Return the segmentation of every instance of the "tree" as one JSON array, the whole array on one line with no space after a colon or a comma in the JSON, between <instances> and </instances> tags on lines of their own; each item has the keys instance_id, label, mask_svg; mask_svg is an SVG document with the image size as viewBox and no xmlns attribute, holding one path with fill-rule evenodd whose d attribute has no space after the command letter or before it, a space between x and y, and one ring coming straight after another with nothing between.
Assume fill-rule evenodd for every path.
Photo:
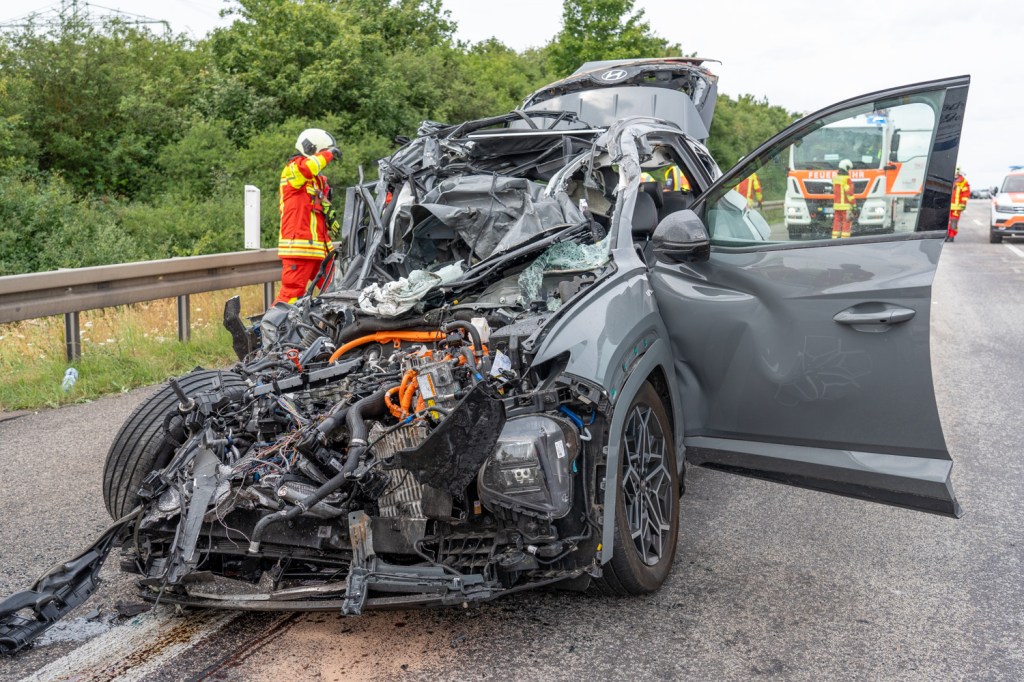
<instances>
[{"instance_id":1,"label":"tree","mask_svg":"<svg viewBox=\"0 0 1024 682\"><path fill-rule=\"evenodd\" d=\"M132 196L144 185L139 180L153 164L154 152L173 138L188 120L195 75L201 71L203 58L186 38L159 34L113 20L97 28L81 17L65 16L59 23L41 30L34 27L1 37L0 72L5 76L7 95L0 102L0 119L17 122L17 151L43 172L60 172L78 192L116 193Z\"/></svg>"},{"instance_id":2,"label":"tree","mask_svg":"<svg viewBox=\"0 0 1024 682\"><path fill-rule=\"evenodd\" d=\"M719 94L709 135L708 148L723 170L730 168L742 157L751 152L758 145L797 120L798 116L777 105L772 105L764 98L758 98L749 94L742 95L735 99L723 94Z\"/></svg>"},{"instance_id":3,"label":"tree","mask_svg":"<svg viewBox=\"0 0 1024 682\"><path fill-rule=\"evenodd\" d=\"M455 25L439 0L236 0L225 13L235 21L200 42L115 20L99 21L80 13L62 14L57 21L0 34L0 274L238 249L242 185L255 184L263 190L263 236L271 244L276 236L278 176L300 130L319 126L336 133L345 158L327 169L332 185L341 188L355 181L361 164L368 180L374 178L377 159L393 151L395 135L412 135L422 119L455 122L506 113L538 88L575 70L585 61L680 54L679 48L656 35L633 0L563 0L563 28L547 47L518 52L493 39L470 45L453 40ZM791 113L748 95L735 99L721 95L709 141L716 158L726 167L793 119ZM47 235L45 248L38 248L40 234Z\"/></svg>"},{"instance_id":4,"label":"tree","mask_svg":"<svg viewBox=\"0 0 1024 682\"><path fill-rule=\"evenodd\" d=\"M557 34L548 49L551 70L559 76L569 75L585 62L599 60L647 57L681 56L679 45L670 45L668 41L653 34L642 9L634 11L634 0L563 0L562 30Z\"/></svg>"}]
</instances>

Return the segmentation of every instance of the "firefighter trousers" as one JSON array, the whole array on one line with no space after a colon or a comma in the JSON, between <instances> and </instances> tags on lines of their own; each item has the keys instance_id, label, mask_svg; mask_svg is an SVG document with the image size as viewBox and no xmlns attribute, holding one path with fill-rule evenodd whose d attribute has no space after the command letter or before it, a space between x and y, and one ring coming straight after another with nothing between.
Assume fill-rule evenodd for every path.
<instances>
[{"instance_id":1,"label":"firefighter trousers","mask_svg":"<svg viewBox=\"0 0 1024 682\"><path fill-rule=\"evenodd\" d=\"M947 238L951 239L957 236L958 232L958 225L961 214L961 211L951 211L949 221L947 233Z\"/></svg>"},{"instance_id":2,"label":"firefighter trousers","mask_svg":"<svg viewBox=\"0 0 1024 682\"><path fill-rule=\"evenodd\" d=\"M848 238L851 236L852 224L850 217L850 211L847 209L836 209L834 212L832 238Z\"/></svg>"},{"instance_id":3,"label":"firefighter trousers","mask_svg":"<svg viewBox=\"0 0 1024 682\"><path fill-rule=\"evenodd\" d=\"M315 277L322 262L322 259L306 258L282 258L282 267L281 288L274 302L294 303L295 300L304 295L311 280Z\"/></svg>"}]
</instances>

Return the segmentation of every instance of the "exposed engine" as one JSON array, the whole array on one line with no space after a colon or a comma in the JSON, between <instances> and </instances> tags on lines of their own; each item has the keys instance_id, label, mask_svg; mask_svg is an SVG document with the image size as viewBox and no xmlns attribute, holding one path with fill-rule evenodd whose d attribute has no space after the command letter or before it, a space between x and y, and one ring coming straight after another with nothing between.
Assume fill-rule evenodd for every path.
<instances>
[{"instance_id":1,"label":"exposed engine","mask_svg":"<svg viewBox=\"0 0 1024 682\"><path fill-rule=\"evenodd\" d=\"M371 590L402 593L408 585L410 602L422 603L425 586L439 604L489 597L496 588L513 586L525 572L550 580L582 573L593 559L563 561L583 544L596 545L583 498L573 494L574 486L586 491L594 467L585 467L581 454L599 406L580 401L569 385L534 386L538 376L520 376L519 345L537 327L508 325L493 332L486 316L467 321L450 319L435 326L375 331L341 343L325 335L302 343L301 350L275 339L276 350L259 351L256 361L239 365L209 390L190 396L179 390L177 413L168 417L167 431L178 439L173 460L147 477L140 493L144 506L125 565L141 573L151 598L184 603L259 608L261 601L318 600L349 613L361 612ZM319 301L320 314L302 313L333 331L331 320L345 318L345 303ZM529 402L515 399L531 386ZM258 585L259 600L248 595Z\"/></svg>"},{"instance_id":2,"label":"exposed engine","mask_svg":"<svg viewBox=\"0 0 1024 682\"><path fill-rule=\"evenodd\" d=\"M568 354L535 363L538 346L558 315L586 297L595 283L614 270L608 234L618 180L606 152L594 145L599 130L575 130L552 136L486 134L523 118L519 112L458 126L428 128L381 164L374 195L365 183L349 189L345 202L344 244L323 263L329 286L292 304L277 304L249 329L240 321L238 299L229 301L224 316L241 362L222 372L197 371L173 381L127 420L108 456L104 498L117 523L87 550L4 602L0 614L0 651L17 651L89 596L98 582L99 567L117 540L123 543L122 568L139 574L145 599L217 608L276 610L331 609L354 615L369 607L464 603L600 572L598 561L600 506L595 499L611 402L603 387L565 372Z\"/></svg>"}]
</instances>

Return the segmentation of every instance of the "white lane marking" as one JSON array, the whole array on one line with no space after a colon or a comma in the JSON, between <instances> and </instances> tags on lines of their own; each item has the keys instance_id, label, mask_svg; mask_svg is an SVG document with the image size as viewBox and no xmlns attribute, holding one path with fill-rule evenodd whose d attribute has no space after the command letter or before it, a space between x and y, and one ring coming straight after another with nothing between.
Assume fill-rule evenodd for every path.
<instances>
[{"instance_id":1,"label":"white lane marking","mask_svg":"<svg viewBox=\"0 0 1024 682\"><path fill-rule=\"evenodd\" d=\"M1024 251L1011 244L1005 242L1002 244L1012 251L1017 255L1024 258Z\"/></svg>"},{"instance_id":2,"label":"white lane marking","mask_svg":"<svg viewBox=\"0 0 1024 682\"><path fill-rule=\"evenodd\" d=\"M211 635L238 616L239 612L201 612L181 617L172 616L170 608L160 608L156 614L148 612L91 640L81 647L47 665L24 679L33 681L54 680L102 680L106 682L134 682L162 668L172 659Z\"/></svg>"},{"instance_id":3,"label":"white lane marking","mask_svg":"<svg viewBox=\"0 0 1024 682\"><path fill-rule=\"evenodd\" d=\"M984 224L982 221L975 219L972 218L972 222L976 225L978 226L982 226Z\"/></svg>"}]
</instances>

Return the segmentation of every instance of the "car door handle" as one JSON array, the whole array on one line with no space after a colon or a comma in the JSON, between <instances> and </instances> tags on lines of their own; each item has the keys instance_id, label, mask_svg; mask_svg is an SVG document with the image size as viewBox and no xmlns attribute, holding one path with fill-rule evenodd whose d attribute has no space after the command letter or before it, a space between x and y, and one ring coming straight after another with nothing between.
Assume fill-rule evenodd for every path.
<instances>
[{"instance_id":1,"label":"car door handle","mask_svg":"<svg viewBox=\"0 0 1024 682\"><path fill-rule=\"evenodd\" d=\"M891 325L908 321L916 315L915 310L904 307L881 303L869 303L857 305L839 312L833 317L834 321L840 324L855 326L864 325Z\"/></svg>"}]
</instances>

